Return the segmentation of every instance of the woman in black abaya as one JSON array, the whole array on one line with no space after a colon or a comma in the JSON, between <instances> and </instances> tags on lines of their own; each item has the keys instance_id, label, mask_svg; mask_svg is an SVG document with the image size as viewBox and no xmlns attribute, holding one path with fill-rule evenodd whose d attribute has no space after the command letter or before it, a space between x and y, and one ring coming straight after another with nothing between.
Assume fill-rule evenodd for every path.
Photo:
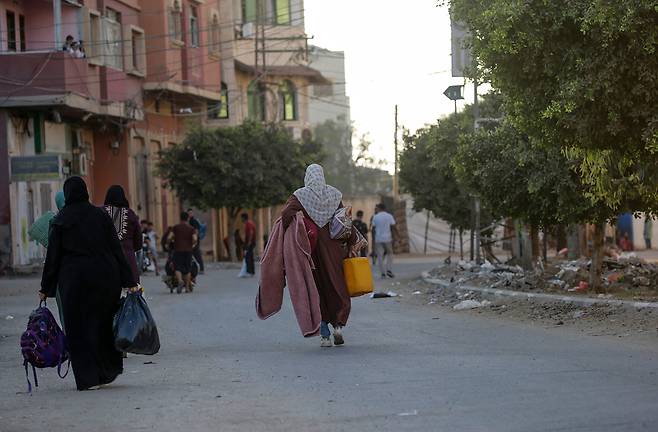
<instances>
[{"instance_id":1,"label":"woman in black abaya","mask_svg":"<svg viewBox=\"0 0 658 432\"><path fill-rule=\"evenodd\" d=\"M122 287L134 287L136 282L122 250L113 224L105 211L90 204L86 185L80 177L71 177L64 183L65 206L53 220L49 236L49 245L41 283L40 298L54 297L58 288L62 299L67 340L73 370L78 390L94 389L101 385L112 383L123 370L122 354L114 348L112 325L114 315L117 310Z\"/></svg>"}]
</instances>

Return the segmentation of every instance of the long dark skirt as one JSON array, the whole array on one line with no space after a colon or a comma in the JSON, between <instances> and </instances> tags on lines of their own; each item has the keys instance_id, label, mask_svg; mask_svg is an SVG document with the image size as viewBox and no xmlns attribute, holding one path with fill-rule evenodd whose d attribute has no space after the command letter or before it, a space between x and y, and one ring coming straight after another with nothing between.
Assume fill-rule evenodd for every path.
<instances>
[{"instance_id":1,"label":"long dark skirt","mask_svg":"<svg viewBox=\"0 0 658 432\"><path fill-rule=\"evenodd\" d=\"M114 348L114 340L112 326L121 293L117 264L111 258L71 256L63 260L59 280L59 290L63 307L65 328L72 367L78 390L83 390L93 386L111 383L123 370L122 354ZM99 265L99 260L104 261Z\"/></svg>"},{"instance_id":2,"label":"long dark skirt","mask_svg":"<svg viewBox=\"0 0 658 432\"><path fill-rule=\"evenodd\" d=\"M318 230L318 241L315 250L312 255L316 268L313 272L314 278L319 294L322 320L335 325L346 326L349 317L351 308L351 300L347 291L342 264L346 254L340 242L331 239L328 225Z\"/></svg>"}]
</instances>

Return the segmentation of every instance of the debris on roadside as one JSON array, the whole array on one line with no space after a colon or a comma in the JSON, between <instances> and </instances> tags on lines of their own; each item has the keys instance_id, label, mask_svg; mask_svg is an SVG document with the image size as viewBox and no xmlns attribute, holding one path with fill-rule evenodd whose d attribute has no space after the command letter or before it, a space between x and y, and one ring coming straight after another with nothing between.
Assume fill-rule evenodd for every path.
<instances>
[{"instance_id":1,"label":"debris on roadside","mask_svg":"<svg viewBox=\"0 0 658 432\"><path fill-rule=\"evenodd\" d=\"M491 302L487 300L480 301L468 299L469 300L464 300L453 306L453 310L468 310L473 309L490 306Z\"/></svg>"},{"instance_id":2,"label":"debris on roadside","mask_svg":"<svg viewBox=\"0 0 658 432\"><path fill-rule=\"evenodd\" d=\"M526 292L570 293L587 294L590 288L589 281L590 259L566 260L558 257L549 260L540 268L527 271L518 266L491 263L487 261L481 265L464 261L451 264L443 264L429 273L431 277L444 280L456 286L468 285ZM649 301L658 299L658 265L649 263L633 254L624 253L617 257L606 257L603 261L601 280L606 293L613 293L617 296Z\"/></svg>"}]
</instances>

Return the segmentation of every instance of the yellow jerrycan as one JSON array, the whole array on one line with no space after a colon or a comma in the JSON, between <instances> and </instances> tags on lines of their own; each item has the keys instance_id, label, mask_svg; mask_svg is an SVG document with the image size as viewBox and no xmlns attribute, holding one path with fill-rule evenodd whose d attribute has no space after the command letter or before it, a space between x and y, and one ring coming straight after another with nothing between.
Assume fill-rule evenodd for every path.
<instances>
[{"instance_id":1,"label":"yellow jerrycan","mask_svg":"<svg viewBox=\"0 0 658 432\"><path fill-rule=\"evenodd\" d=\"M354 258L346 258L343 262L344 275L348 292L351 297L356 297L371 293L374 291L374 282L368 258L364 257L356 257Z\"/></svg>"}]
</instances>

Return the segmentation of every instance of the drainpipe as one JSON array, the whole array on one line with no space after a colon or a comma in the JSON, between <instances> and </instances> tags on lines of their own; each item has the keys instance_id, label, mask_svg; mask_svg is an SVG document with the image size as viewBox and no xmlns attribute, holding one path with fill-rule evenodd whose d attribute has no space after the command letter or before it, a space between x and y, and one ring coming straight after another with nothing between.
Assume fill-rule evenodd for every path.
<instances>
[{"instance_id":1,"label":"drainpipe","mask_svg":"<svg viewBox=\"0 0 658 432\"><path fill-rule=\"evenodd\" d=\"M54 28L54 36L55 50L61 50L62 46L63 46L61 32L62 25L61 10L61 0L53 0L53 6Z\"/></svg>"}]
</instances>

